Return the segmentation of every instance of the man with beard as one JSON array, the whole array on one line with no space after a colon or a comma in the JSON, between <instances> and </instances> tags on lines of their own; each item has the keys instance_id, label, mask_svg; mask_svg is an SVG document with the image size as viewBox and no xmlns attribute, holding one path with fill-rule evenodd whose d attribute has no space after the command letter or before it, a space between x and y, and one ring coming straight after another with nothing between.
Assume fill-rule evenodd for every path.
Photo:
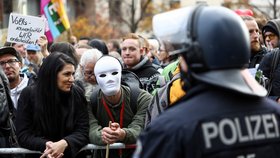
<instances>
[{"instance_id":1,"label":"man with beard","mask_svg":"<svg viewBox=\"0 0 280 158\"><path fill-rule=\"evenodd\" d=\"M251 54L250 59L250 60L248 68L257 68L264 55L267 53L267 49L266 48L261 46L260 39L260 31L256 21L252 16L244 15L242 16L241 16L247 27L250 35Z\"/></svg>"}]
</instances>

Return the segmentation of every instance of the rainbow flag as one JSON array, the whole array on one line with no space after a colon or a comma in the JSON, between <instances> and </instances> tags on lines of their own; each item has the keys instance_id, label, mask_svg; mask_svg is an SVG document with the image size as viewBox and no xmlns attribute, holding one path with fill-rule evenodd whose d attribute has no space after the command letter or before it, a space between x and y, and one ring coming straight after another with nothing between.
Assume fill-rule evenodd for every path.
<instances>
[{"instance_id":1,"label":"rainbow flag","mask_svg":"<svg viewBox=\"0 0 280 158\"><path fill-rule=\"evenodd\" d=\"M41 15L45 16L45 17L47 20L48 26L46 29L46 36L48 37L48 41L51 42L61 34L61 33L70 28L70 24L68 18L68 17L64 8L64 4L63 4L62 0L41 0L41 5L40 9Z\"/></svg>"}]
</instances>

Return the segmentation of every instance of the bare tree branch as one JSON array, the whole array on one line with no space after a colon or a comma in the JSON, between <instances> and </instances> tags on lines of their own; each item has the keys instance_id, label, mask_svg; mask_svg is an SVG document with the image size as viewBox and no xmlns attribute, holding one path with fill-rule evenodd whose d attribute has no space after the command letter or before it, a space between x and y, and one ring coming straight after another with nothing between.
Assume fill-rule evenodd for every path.
<instances>
[{"instance_id":1,"label":"bare tree branch","mask_svg":"<svg viewBox=\"0 0 280 158\"><path fill-rule=\"evenodd\" d=\"M131 32L135 32L135 13L136 11L135 0L131 0L132 4L131 2L131 12L130 12L131 14L130 25L131 23L130 27L131 25L130 30Z\"/></svg>"},{"instance_id":2,"label":"bare tree branch","mask_svg":"<svg viewBox=\"0 0 280 158\"><path fill-rule=\"evenodd\" d=\"M141 7L141 13L139 19L135 22L137 26L139 23L143 18L146 12L146 10L148 6L152 0L147 0L144 4L142 8L142 4Z\"/></svg>"},{"instance_id":3,"label":"bare tree branch","mask_svg":"<svg viewBox=\"0 0 280 158\"><path fill-rule=\"evenodd\" d=\"M120 13L122 11L118 9L121 9L113 6L111 6L112 11L114 15L115 20L119 21L118 22L126 24L130 29L131 27L131 23L124 18L123 16L126 16L126 14L124 15ZM126 8L131 8L132 6L132 4L130 4L126 1L121 1L121 3L122 3L127 6L129 6ZM110 3L114 2L112 1L110 2L108 3Z\"/></svg>"},{"instance_id":4,"label":"bare tree branch","mask_svg":"<svg viewBox=\"0 0 280 158\"><path fill-rule=\"evenodd\" d=\"M257 10L262 14L268 19L271 19L270 15L263 11L257 6L255 5L251 5L253 8Z\"/></svg>"}]
</instances>

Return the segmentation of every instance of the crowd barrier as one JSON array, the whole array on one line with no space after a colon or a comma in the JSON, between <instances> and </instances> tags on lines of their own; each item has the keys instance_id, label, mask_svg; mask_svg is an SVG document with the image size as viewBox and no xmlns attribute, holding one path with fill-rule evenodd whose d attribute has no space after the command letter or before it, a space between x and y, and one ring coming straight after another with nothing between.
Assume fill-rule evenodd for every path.
<instances>
[{"instance_id":1,"label":"crowd barrier","mask_svg":"<svg viewBox=\"0 0 280 158\"><path fill-rule=\"evenodd\" d=\"M43 154L39 151L34 151L23 148L0 148L0 154ZM136 148L136 145L134 144L128 144L118 143L114 143L109 146L110 149L131 149ZM80 150L80 152L86 150L93 150L106 149L106 146L101 146L93 144L89 144L85 146Z\"/></svg>"}]
</instances>

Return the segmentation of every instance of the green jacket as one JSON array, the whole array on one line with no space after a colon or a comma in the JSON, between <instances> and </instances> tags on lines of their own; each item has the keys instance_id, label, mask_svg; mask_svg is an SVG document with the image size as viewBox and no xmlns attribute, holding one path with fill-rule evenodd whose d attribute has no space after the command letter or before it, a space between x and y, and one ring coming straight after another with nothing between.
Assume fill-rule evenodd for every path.
<instances>
[{"instance_id":1,"label":"green jacket","mask_svg":"<svg viewBox=\"0 0 280 158\"><path fill-rule=\"evenodd\" d=\"M120 117L120 110L123 99L125 102L125 108L124 117L123 128L126 132L126 137L122 143L128 144L132 144L136 143L137 138L144 127L145 117L147 108L150 103L152 99L152 95L147 92L148 91L140 90L142 91L139 95L137 99L137 111L135 115L131 109L130 102L130 91L129 87L123 86L121 87L122 93L122 98L120 102L117 106L113 107L110 103L106 101L107 104L110 109L115 121L119 123ZM103 127L108 127L109 120L111 121L101 101L102 94L100 89L97 99L98 99L97 111L95 112L92 111L92 108L94 101L91 100L90 103L88 113L89 111L89 120L90 128L89 135L91 143L99 145L105 145L102 140L101 135L101 131Z\"/></svg>"}]
</instances>

